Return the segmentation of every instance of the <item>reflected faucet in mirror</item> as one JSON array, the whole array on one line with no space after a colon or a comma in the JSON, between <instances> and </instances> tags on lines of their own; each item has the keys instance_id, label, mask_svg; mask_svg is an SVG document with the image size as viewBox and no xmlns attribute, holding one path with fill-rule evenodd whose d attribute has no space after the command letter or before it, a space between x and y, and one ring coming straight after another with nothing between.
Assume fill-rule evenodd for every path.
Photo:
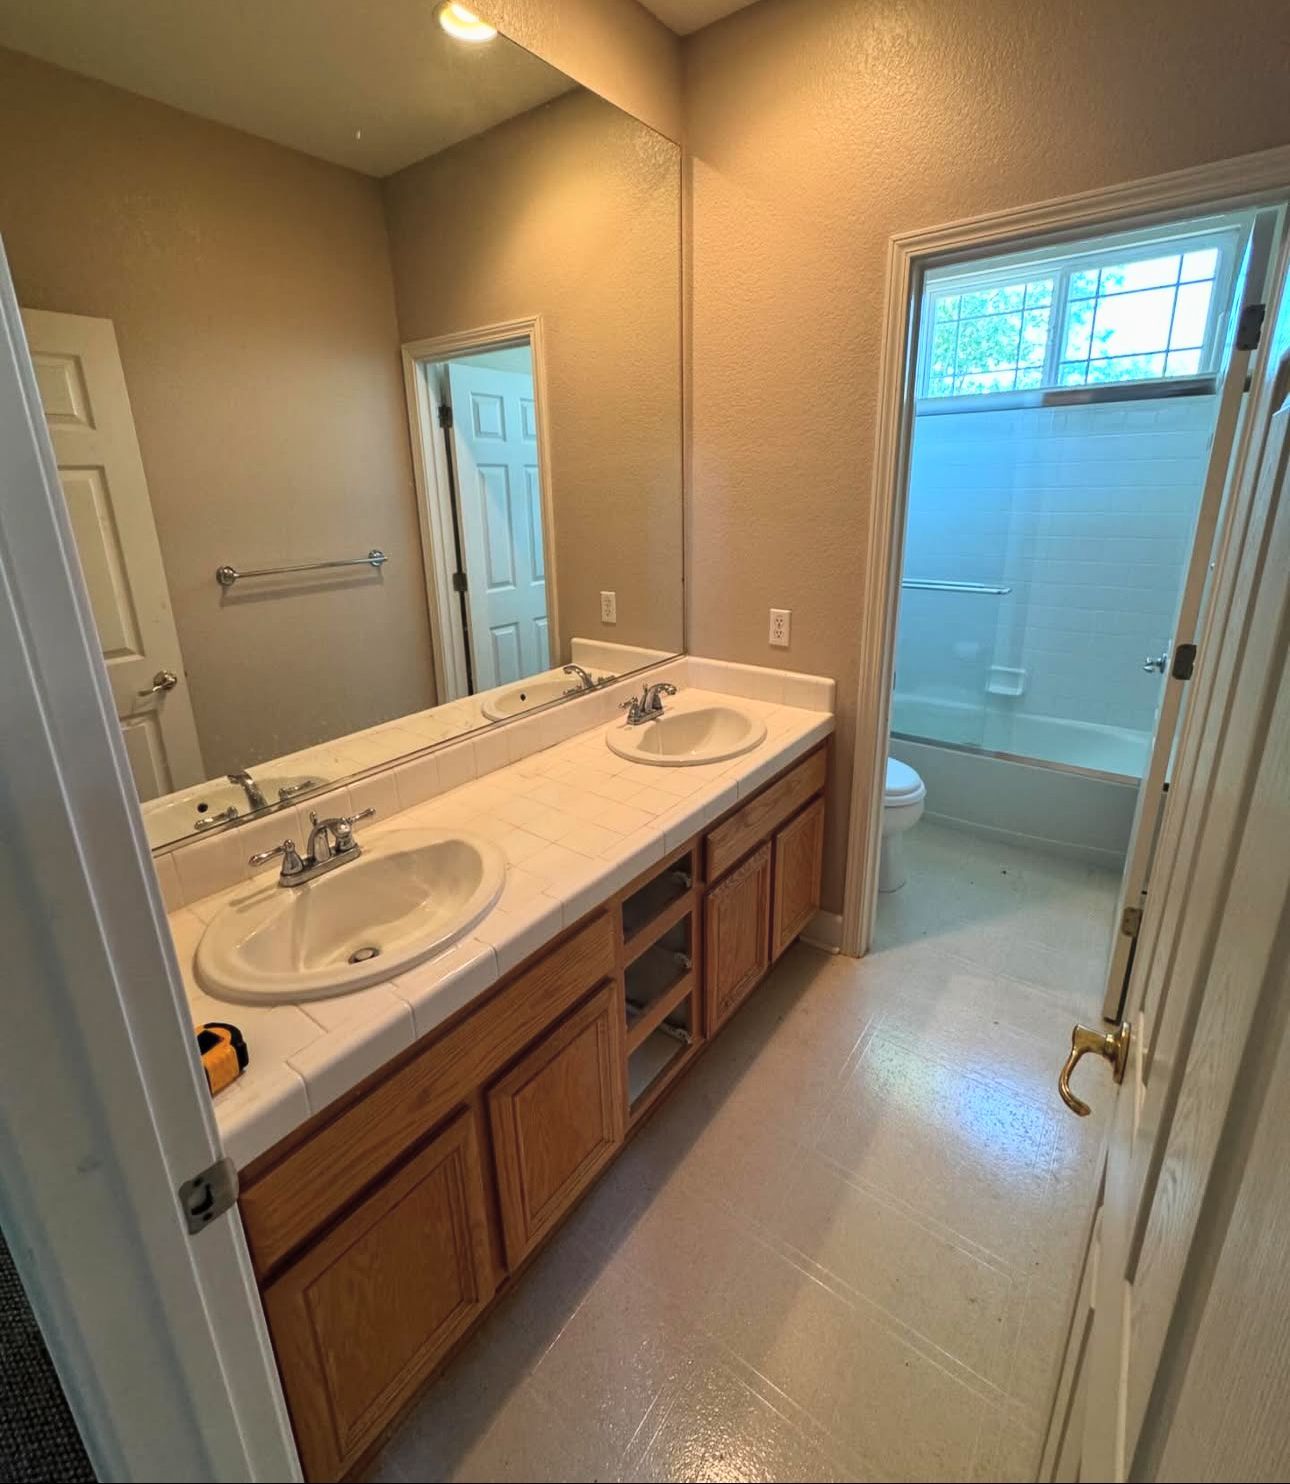
<instances>
[{"instance_id":1,"label":"reflected faucet in mirror","mask_svg":"<svg viewBox=\"0 0 1290 1484\"><path fill-rule=\"evenodd\" d=\"M248 808L252 811L268 808L268 802L259 786L248 771L242 770L226 774L228 782L241 786L245 792Z\"/></svg>"},{"instance_id":2,"label":"reflected faucet in mirror","mask_svg":"<svg viewBox=\"0 0 1290 1484\"><path fill-rule=\"evenodd\" d=\"M563 674L574 675L577 679L578 683L565 691L565 695L575 695L594 690L598 685L606 683L614 677L608 676L598 683L581 665L571 663L563 666Z\"/></svg>"}]
</instances>

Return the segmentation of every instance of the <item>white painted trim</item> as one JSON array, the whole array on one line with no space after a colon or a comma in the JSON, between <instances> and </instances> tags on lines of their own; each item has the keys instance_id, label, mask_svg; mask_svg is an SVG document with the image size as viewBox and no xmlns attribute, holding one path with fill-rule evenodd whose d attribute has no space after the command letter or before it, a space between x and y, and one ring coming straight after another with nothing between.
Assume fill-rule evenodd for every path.
<instances>
[{"instance_id":1,"label":"white painted trim","mask_svg":"<svg viewBox=\"0 0 1290 1484\"><path fill-rule=\"evenodd\" d=\"M535 316L404 343L402 353L425 574L436 672L436 700L439 705L468 695L459 611L446 575L456 569L441 532L450 528L449 483L443 441L438 435L437 404L424 372L427 365L497 346L528 343L532 359L542 512L550 664L558 664L562 649L557 581L555 507L550 458L549 404L542 316Z\"/></svg>"},{"instance_id":2,"label":"white painted trim","mask_svg":"<svg viewBox=\"0 0 1290 1484\"><path fill-rule=\"evenodd\" d=\"M0 933L4 936L7 1033L0 1041L0 1219L96 1472L104 1479L299 1479L299 1469L240 1221L234 1210L191 1239L182 1224L176 1188L221 1152L156 878L153 870L7 266L0 252L0 695L0 777L3 781L4 850L0 852Z\"/></svg>"},{"instance_id":3,"label":"white painted trim","mask_svg":"<svg viewBox=\"0 0 1290 1484\"><path fill-rule=\"evenodd\" d=\"M876 904L883 782L904 533L904 518L914 398L912 352L918 341L923 276L927 269L1032 242L1069 240L1106 225L1142 226L1194 209L1235 209L1283 198L1290 189L1290 145L1264 152L957 221L927 229L896 234L889 240L871 491L864 569L860 579L859 674L841 951L861 955L869 947Z\"/></svg>"},{"instance_id":4,"label":"white painted trim","mask_svg":"<svg viewBox=\"0 0 1290 1484\"><path fill-rule=\"evenodd\" d=\"M841 914L826 911L821 908L799 936L807 943L830 954L837 955L840 951L842 924Z\"/></svg>"}]
</instances>

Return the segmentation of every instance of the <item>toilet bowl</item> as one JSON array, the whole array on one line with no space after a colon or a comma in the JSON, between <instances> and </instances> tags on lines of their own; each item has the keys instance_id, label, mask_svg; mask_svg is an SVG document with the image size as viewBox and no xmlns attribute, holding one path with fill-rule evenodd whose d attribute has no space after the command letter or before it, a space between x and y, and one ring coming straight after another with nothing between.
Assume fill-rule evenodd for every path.
<instances>
[{"instance_id":1,"label":"toilet bowl","mask_svg":"<svg viewBox=\"0 0 1290 1484\"><path fill-rule=\"evenodd\" d=\"M894 892L905 884L906 875L903 857L903 835L918 822L924 811L926 788L921 778L913 768L889 756L886 765L878 890L882 893Z\"/></svg>"}]
</instances>

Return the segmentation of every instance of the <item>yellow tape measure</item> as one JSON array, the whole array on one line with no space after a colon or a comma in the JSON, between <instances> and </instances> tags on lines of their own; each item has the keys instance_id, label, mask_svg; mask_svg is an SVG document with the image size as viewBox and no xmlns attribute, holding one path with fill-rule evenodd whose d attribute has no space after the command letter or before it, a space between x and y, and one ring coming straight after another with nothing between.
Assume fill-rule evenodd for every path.
<instances>
[{"instance_id":1,"label":"yellow tape measure","mask_svg":"<svg viewBox=\"0 0 1290 1484\"><path fill-rule=\"evenodd\" d=\"M221 1022L210 1022L195 1027L203 1069L212 1095L218 1094L238 1078L248 1063L249 1053L242 1032L236 1026Z\"/></svg>"}]
</instances>

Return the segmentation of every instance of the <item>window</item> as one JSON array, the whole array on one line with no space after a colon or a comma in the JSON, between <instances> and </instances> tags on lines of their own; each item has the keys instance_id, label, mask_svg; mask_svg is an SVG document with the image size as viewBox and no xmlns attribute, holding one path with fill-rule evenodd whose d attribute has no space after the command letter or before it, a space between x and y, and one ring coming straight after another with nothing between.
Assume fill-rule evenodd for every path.
<instances>
[{"instance_id":1,"label":"window","mask_svg":"<svg viewBox=\"0 0 1290 1484\"><path fill-rule=\"evenodd\" d=\"M1204 374L1215 368L1217 341L1240 233L1234 229L1218 234L1073 254L1066 258L931 283L925 298L925 335L920 395L931 398L1110 384Z\"/></svg>"}]
</instances>

